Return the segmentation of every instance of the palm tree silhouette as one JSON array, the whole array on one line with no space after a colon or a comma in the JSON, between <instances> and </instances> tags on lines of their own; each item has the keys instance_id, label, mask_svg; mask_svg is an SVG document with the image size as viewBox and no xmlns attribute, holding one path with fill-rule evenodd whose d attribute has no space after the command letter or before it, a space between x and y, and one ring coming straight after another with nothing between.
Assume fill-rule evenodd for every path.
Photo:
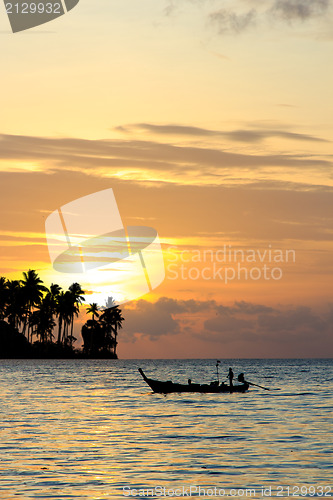
<instances>
[{"instance_id":1,"label":"palm tree silhouette","mask_svg":"<svg viewBox=\"0 0 333 500\"><path fill-rule=\"evenodd\" d=\"M118 330L122 328L122 322L124 321L124 317L122 317L122 315L121 311L117 305L116 307L112 308L113 312L113 328L115 340L114 347L114 354L116 357L116 351L118 343L117 340Z\"/></svg>"},{"instance_id":2,"label":"palm tree silhouette","mask_svg":"<svg viewBox=\"0 0 333 500\"><path fill-rule=\"evenodd\" d=\"M71 323L72 317L77 312L77 308L74 303L73 294L68 290L63 294L62 301L62 317L63 325L62 338L62 342L64 345L67 344L69 333L69 327Z\"/></svg>"},{"instance_id":3,"label":"palm tree silhouette","mask_svg":"<svg viewBox=\"0 0 333 500\"><path fill-rule=\"evenodd\" d=\"M51 314L53 319L53 316L58 316L58 299L61 292L61 288L58 284L54 284L52 283L49 289L45 298L46 299L47 297Z\"/></svg>"},{"instance_id":4,"label":"palm tree silhouette","mask_svg":"<svg viewBox=\"0 0 333 500\"><path fill-rule=\"evenodd\" d=\"M93 303L88 305L90 306L87 308L87 312L88 314L92 314L92 321L95 321L95 316L98 317L99 317L99 312L98 305L97 303Z\"/></svg>"},{"instance_id":5,"label":"palm tree silhouette","mask_svg":"<svg viewBox=\"0 0 333 500\"><path fill-rule=\"evenodd\" d=\"M4 319L6 315L6 307L8 299L8 283L6 278L4 277L0 277L0 320Z\"/></svg>"},{"instance_id":6,"label":"palm tree silhouette","mask_svg":"<svg viewBox=\"0 0 333 500\"><path fill-rule=\"evenodd\" d=\"M113 312L111 308L104 309L100 317L100 323L103 329L104 333L104 340L105 348L110 351L111 350L115 351L114 350L115 346L115 340L113 334L113 326L112 328L114 318L113 316Z\"/></svg>"},{"instance_id":7,"label":"palm tree silhouette","mask_svg":"<svg viewBox=\"0 0 333 500\"><path fill-rule=\"evenodd\" d=\"M73 283L66 292L59 285L52 283L49 289L45 287L35 270L30 269L23 273L23 280L8 280L4 277L0 277L0 350L1 348L1 339L6 339L8 335L12 335L12 345L15 351L16 342L20 343L19 354L27 353L29 358L33 354L52 356L53 354L62 356L73 355L73 342L77 339L73 336L74 320L79 314L79 307L85 300L85 294L79 283ZM100 313L97 303L88 304L86 312L92 315L92 319L88 319L82 329L84 344L83 352L93 355L116 357L117 335L124 319L119 308L110 296L106 305ZM54 331L57 318L58 324L56 347L54 341ZM35 350L33 346L34 336L38 342L34 341ZM4 352L9 352L5 345Z\"/></svg>"},{"instance_id":8,"label":"palm tree silhouette","mask_svg":"<svg viewBox=\"0 0 333 500\"><path fill-rule=\"evenodd\" d=\"M32 327L30 321L32 313L32 309L36 306L40 304L43 294L43 292L47 291L46 287L42 284L42 280L38 276L35 270L28 269L28 271L23 273L24 278L21 282L23 289L24 293L26 297L28 309L26 318L28 323L28 333L27 338L29 342L30 338L30 331ZM26 324L25 322L24 331Z\"/></svg>"},{"instance_id":9,"label":"palm tree silhouette","mask_svg":"<svg viewBox=\"0 0 333 500\"><path fill-rule=\"evenodd\" d=\"M111 336L112 331L113 333L113 337L112 342L114 355L116 356L116 350L118 342L117 341L118 330L122 328L122 323L124 319L121 311L117 305L112 305L114 306L108 308L104 310L100 317L101 323L104 324L107 336ZM115 304L113 299L107 303Z\"/></svg>"},{"instance_id":10,"label":"palm tree silhouette","mask_svg":"<svg viewBox=\"0 0 333 500\"><path fill-rule=\"evenodd\" d=\"M34 334L39 337L39 341L43 344L47 342L52 342L53 334L53 330L55 325L54 314L54 306L52 296L48 293L41 301L31 316L31 321L32 327L36 328L32 331L32 335Z\"/></svg>"},{"instance_id":11,"label":"palm tree silhouette","mask_svg":"<svg viewBox=\"0 0 333 500\"><path fill-rule=\"evenodd\" d=\"M60 345L61 341L63 324L66 312L66 300L65 293L62 289L57 296L56 301L56 313L58 317L58 329L57 344Z\"/></svg>"},{"instance_id":12,"label":"palm tree silhouette","mask_svg":"<svg viewBox=\"0 0 333 500\"><path fill-rule=\"evenodd\" d=\"M69 290L72 295L73 304L71 318L71 333L70 335L71 343L76 340L73 336L74 320L74 316L78 316L79 311L79 307L85 300L84 296L85 294L84 290L82 290L81 285L78 283L73 283L69 288Z\"/></svg>"},{"instance_id":13,"label":"palm tree silhouette","mask_svg":"<svg viewBox=\"0 0 333 500\"><path fill-rule=\"evenodd\" d=\"M5 308L5 314L8 319L8 323L14 328L19 329L22 324L23 326L23 333L24 335L27 318L28 311L27 306L27 298L20 281L16 280L8 281L7 286L7 302Z\"/></svg>"},{"instance_id":14,"label":"palm tree silhouette","mask_svg":"<svg viewBox=\"0 0 333 500\"><path fill-rule=\"evenodd\" d=\"M61 287L57 284L54 284L52 283L47 293L48 296L50 296L52 302L53 310L54 308L54 312L56 315L57 304L57 300L61 291Z\"/></svg>"},{"instance_id":15,"label":"palm tree silhouette","mask_svg":"<svg viewBox=\"0 0 333 500\"><path fill-rule=\"evenodd\" d=\"M94 338L97 332L96 333L97 327L99 330L99 326L97 323L94 316L99 317L98 303L91 303L93 304L89 304L89 306L86 311L88 314L92 314L92 325L88 326L90 333L90 352L91 354L94 350Z\"/></svg>"}]
</instances>

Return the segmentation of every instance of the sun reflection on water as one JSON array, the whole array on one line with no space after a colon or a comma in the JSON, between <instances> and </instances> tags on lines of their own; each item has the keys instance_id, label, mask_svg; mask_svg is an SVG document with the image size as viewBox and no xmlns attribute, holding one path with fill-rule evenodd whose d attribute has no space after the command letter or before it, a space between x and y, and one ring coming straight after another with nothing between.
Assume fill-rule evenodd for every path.
<instances>
[{"instance_id":1,"label":"sun reflection on water","mask_svg":"<svg viewBox=\"0 0 333 500\"><path fill-rule=\"evenodd\" d=\"M333 403L326 389L320 391L320 380L332 367L319 360L311 372L301 374L303 388L309 380L317 390L301 395L295 373L299 367L291 362L255 361L234 362L257 380L264 380L263 363L270 363L274 378L268 382L274 387L282 387L280 391L262 392L257 388L246 394L219 395L175 394L166 397L149 393L137 373L138 361L40 361L1 361L0 365L1 378L2 466L2 488L0 498L4 500L15 498L82 499L123 498L122 491L123 486L144 487L186 485L236 487L253 487L261 485L328 484L330 479L329 457L331 452L328 439L331 432L329 407ZM190 372L207 379L211 376L211 361L187 361L141 362L149 373L157 373L163 378L185 379Z\"/></svg>"}]
</instances>

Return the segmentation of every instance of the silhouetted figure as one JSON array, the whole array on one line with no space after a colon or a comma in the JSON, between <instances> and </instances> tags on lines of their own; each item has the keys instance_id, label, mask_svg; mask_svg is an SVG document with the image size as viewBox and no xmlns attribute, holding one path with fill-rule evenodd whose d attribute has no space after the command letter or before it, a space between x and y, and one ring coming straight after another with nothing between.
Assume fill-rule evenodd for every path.
<instances>
[{"instance_id":1,"label":"silhouetted figure","mask_svg":"<svg viewBox=\"0 0 333 500\"><path fill-rule=\"evenodd\" d=\"M192 383L191 379L188 379L188 385L191 385Z\"/></svg>"},{"instance_id":2,"label":"silhouetted figure","mask_svg":"<svg viewBox=\"0 0 333 500\"><path fill-rule=\"evenodd\" d=\"M234 375L232 369L233 368L229 368L229 372L227 378L229 378L230 386L231 387L233 387L233 381Z\"/></svg>"},{"instance_id":3,"label":"silhouetted figure","mask_svg":"<svg viewBox=\"0 0 333 500\"><path fill-rule=\"evenodd\" d=\"M250 383L247 382L244 377L244 373L240 373L238 376L238 381L244 385L245 390L247 390L249 387Z\"/></svg>"}]
</instances>

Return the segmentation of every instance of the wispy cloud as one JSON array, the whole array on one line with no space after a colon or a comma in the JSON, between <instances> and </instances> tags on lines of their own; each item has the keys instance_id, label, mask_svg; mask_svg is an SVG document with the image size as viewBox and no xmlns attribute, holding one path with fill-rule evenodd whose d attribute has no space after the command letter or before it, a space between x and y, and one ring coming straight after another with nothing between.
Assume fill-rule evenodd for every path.
<instances>
[{"instance_id":1,"label":"wispy cloud","mask_svg":"<svg viewBox=\"0 0 333 500\"><path fill-rule=\"evenodd\" d=\"M224 9L220 9L209 14L209 22L216 26L219 34L232 33L238 34L243 32L251 26L255 25L256 20L257 16L257 12L254 8L244 13L239 14L235 12Z\"/></svg>"},{"instance_id":2,"label":"wispy cloud","mask_svg":"<svg viewBox=\"0 0 333 500\"><path fill-rule=\"evenodd\" d=\"M325 15L330 5L330 0L275 0L270 11L278 17L288 22L297 21L305 21L311 18L315 17L319 17Z\"/></svg>"},{"instance_id":3,"label":"wispy cloud","mask_svg":"<svg viewBox=\"0 0 333 500\"><path fill-rule=\"evenodd\" d=\"M147 132L159 135L205 137L223 137L232 141L251 143L261 142L263 140L275 137L299 141L322 142L329 142L328 140L307 134L298 133L274 129L238 129L230 131L211 130L198 127L172 124L165 124L161 125L157 124L140 123L117 127L116 130L126 133L130 133L134 131L139 132Z\"/></svg>"},{"instance_id":4,"label":"wispy cloud","mask_svg":"<svg viewBox=\"0 0 333 500\"><path fill-rule=\"evenodd\" d=\"M239 35L257 26L259 28L270 26L270 30L274 25L271 21L288 24L304 23L313 19L324 19L329 14L332 4L332 0L268 0L264 2L260 0L251 0L245 3L244 9L244 2L231 2L225 1L222 8L221 3L216 0L211 0L211 2L197 2L190 0L192 6L196 4L203 11L208 23L221 35L230 34ZM178 6L173 0L169 0L165 9L164 14L168 16L177 12ZM189 0L184 0L183 4L189 2ZM246 3L249 5L246 10Z\"/></svg>"},{"instance_id":5,"label":"wispy cloud","mask_svg":"<svg viewBox=\"0 0 333 500\"><path fill-rule=\"evenodd\" d=\"M0 162L0 171L13 171L12 165L19 171L25 169L29 172L41 170L46 173L71 171L102 178L118 178L150 183L155 182L198 185L206 184L217 185L227 182L238 182L241 177L243 182L247 181L262 180L270 172L275 172L275 178L289 171L301 172L303 176L305 170L326 176L332 172L332 163L329 158L321 157L317 158L310 154L299 153L295 154L281 153L246 154L230 151L230 145L227 150L218 144L208 147L183 144L163 143L151 140L90 140L71 138L52 138L6 135L0 135L2 155ZM255 143L275 132L239 130L225 133L228 138L232 140ZM161 133L216 135L215 131L206 131L200 128L167 126L167 130L155 128ZM301 141L319 141L315 137L278 131L276 134Z\"/></svg>"},{"instance_id":6,"label":"wispy cloud","mask_svg":"<svg viewBox=\"0 0 333 500\"><path fill-rule=\"evenodd\" d=\"M164 9L164 13L166 16L170 16L176 12L177 8L176 4L175 4L174 0L168 0L168 2L165 7Z\"/></svg>"}]
</instances>

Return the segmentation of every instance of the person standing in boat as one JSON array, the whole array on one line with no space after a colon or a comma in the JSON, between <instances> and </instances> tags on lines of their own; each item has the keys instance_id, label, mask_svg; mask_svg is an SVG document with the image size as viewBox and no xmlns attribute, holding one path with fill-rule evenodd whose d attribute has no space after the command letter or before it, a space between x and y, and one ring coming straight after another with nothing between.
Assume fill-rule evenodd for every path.
<instances>
[{"instance_id":1,"label":"person standing in boat","mask_svg":"<svg viewBox=\"0 0 333 500\"><path fill-rule=\"evenodd\" d=\"M229 379L230 387L233 387L233 382L234 374L232 368L229 368L229 372L227 378Z\"/></svg>"}]
</instances>

